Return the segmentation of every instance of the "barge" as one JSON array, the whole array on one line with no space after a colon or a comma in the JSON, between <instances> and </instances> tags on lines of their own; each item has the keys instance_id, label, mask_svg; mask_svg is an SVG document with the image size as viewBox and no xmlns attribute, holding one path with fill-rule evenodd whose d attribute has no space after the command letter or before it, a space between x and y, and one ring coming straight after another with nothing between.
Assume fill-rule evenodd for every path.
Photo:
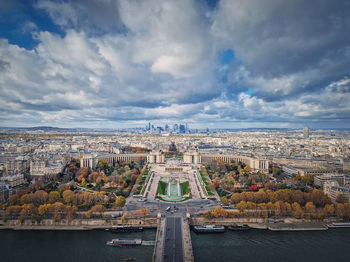
<instances>
[{"instance_id":1,"label":"barge","mask_svg":"<svg viewBox=\"0 0 350 262\"><path fill-rule=\"evenodd\" d=\"M106 244L110 246L132 246L141 245L142 243L142 239L112 239L111 241L107 241L107 243Z\"/></svg>"},{"instance_id":2,"label":"barge","mask_svg":"<svg viewBox=\"0 0 350 262\"><path fill-rule=\"evenodd\" d=\"M196 233L224 233L226 231L224 226L208 225L198 225L200 226L195 226L193 227L193 231Z\"/></svg>"}]
</instances>

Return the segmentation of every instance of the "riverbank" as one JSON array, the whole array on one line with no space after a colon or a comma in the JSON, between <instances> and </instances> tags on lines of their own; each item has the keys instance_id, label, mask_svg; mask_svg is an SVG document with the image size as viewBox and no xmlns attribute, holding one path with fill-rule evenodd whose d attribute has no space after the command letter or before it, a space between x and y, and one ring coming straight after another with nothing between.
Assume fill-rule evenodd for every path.
<instances>
[{"instance_id":1,"label":"riverbank","mask_svg":"<svg viewBox=\"0 0 350 262\"><path fill-rule=\"evenodd\" d=\"M78 231L82 231L100 229L108 229L112 227L117 225L132 226L141 226L145 228L157 228L157 219L153 218L146 219L133 219L127 222L128 223L123 223L119 220L88 219L90 220L84 219L68 221L64 220L55 223L54 221L50 219L44 220L39 223L35 222L34 223L30 220L26 220L22 223L17 220L11 220L7 222L3 222L0 226L0 230L57 230Z\"/></svg>"},{"instance_id":2,"label":"riverbank","mask_svg":"<svg viewBox=\"0 0 350 262\"><path fill-rule=\"evenodd\" d=\"M108 229L116 225L135 226L141 226L145 228L157 228L158 224L157 218L147 218L145 219L128 219L126 222L122 223L120 219L111 220L101 219L78 219L70 221L64 220L55 223L52 219L43 220L39 223L30 220L26 220L22 223L17 220L10 220L7 222L0 223L0 230L53 230L82 231L100 229ZM283 220L280 220L276 223L268 223L265 219L255 218L229 218L208 220L203 218L192 218L190 221L190 225L201 225L208 224L228 226L232 225L233 223L240 224L245 224L254 229L276 231L322 231L328 229L327 224L332 222L336 222L336 220L318 221L303 219L295 219L287 218Z\"/></svg>"}]
</instances>

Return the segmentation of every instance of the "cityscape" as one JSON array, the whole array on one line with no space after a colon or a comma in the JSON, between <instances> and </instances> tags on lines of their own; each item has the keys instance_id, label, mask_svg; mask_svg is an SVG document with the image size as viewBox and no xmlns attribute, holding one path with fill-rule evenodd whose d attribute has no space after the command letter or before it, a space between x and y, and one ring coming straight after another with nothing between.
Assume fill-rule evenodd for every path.
<instances>
[{"instance_id":1,"label":"cityscape","mask_svg":"<svg viewBox=\"0 0 350 262\"><path fill-rule=\"evenodd\" d=\"M2 0L0 7L0 261L149 261L156 262L263 261L349 261L350 229L350 106L349 53L350 1L323 1L193 0L118 0L114 1L86 0Z\"/></svg>"}]
</instances>

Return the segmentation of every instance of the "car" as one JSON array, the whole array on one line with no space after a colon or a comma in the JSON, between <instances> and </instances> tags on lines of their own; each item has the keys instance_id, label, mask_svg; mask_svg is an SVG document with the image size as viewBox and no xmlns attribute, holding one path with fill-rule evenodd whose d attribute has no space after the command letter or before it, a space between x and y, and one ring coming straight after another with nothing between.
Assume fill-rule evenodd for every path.
<instances>
[{"instance_id":1,"label":"car","mask_svg":"<svg viewBox=\"0 0 350 262\"><path fill-rule=\"evenodd\" d=\"M170 211L171 207L169 205L166 209L166 211Z\"/></svg>"}]
</instances>

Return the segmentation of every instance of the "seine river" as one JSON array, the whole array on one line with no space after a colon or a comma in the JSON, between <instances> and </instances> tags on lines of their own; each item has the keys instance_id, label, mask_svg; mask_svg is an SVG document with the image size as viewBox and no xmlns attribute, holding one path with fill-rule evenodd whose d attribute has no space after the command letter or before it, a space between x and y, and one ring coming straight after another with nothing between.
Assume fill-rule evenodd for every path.
<instances>
[{"instance_id":1,"label":"seine river","mask_svg":"<svg viewBox=\"0 0 350 262\"><path fill-rule=\"evenodd\" d=\"M326 261L350 261L350 229L336 229L327 231L313 232L274 232L262 230L252 230L248 232L227 232L223 234L199 235L192 233L192 238L195 260L197 262L216 261L235 261L239 262L250 261L299 261ZM94 231L0 231L0 262L7 262L29 262L33 261L68 262L92 262L124 261L126 257L136 257L137 261L152 261L153 246L121 247L110 247L105 245L106 241L118 236L107 231ZM155 230L147 230L141 233L122 234L122 237L142 238L146 240L155 240Z\"/></svg>"}]
</instances>

